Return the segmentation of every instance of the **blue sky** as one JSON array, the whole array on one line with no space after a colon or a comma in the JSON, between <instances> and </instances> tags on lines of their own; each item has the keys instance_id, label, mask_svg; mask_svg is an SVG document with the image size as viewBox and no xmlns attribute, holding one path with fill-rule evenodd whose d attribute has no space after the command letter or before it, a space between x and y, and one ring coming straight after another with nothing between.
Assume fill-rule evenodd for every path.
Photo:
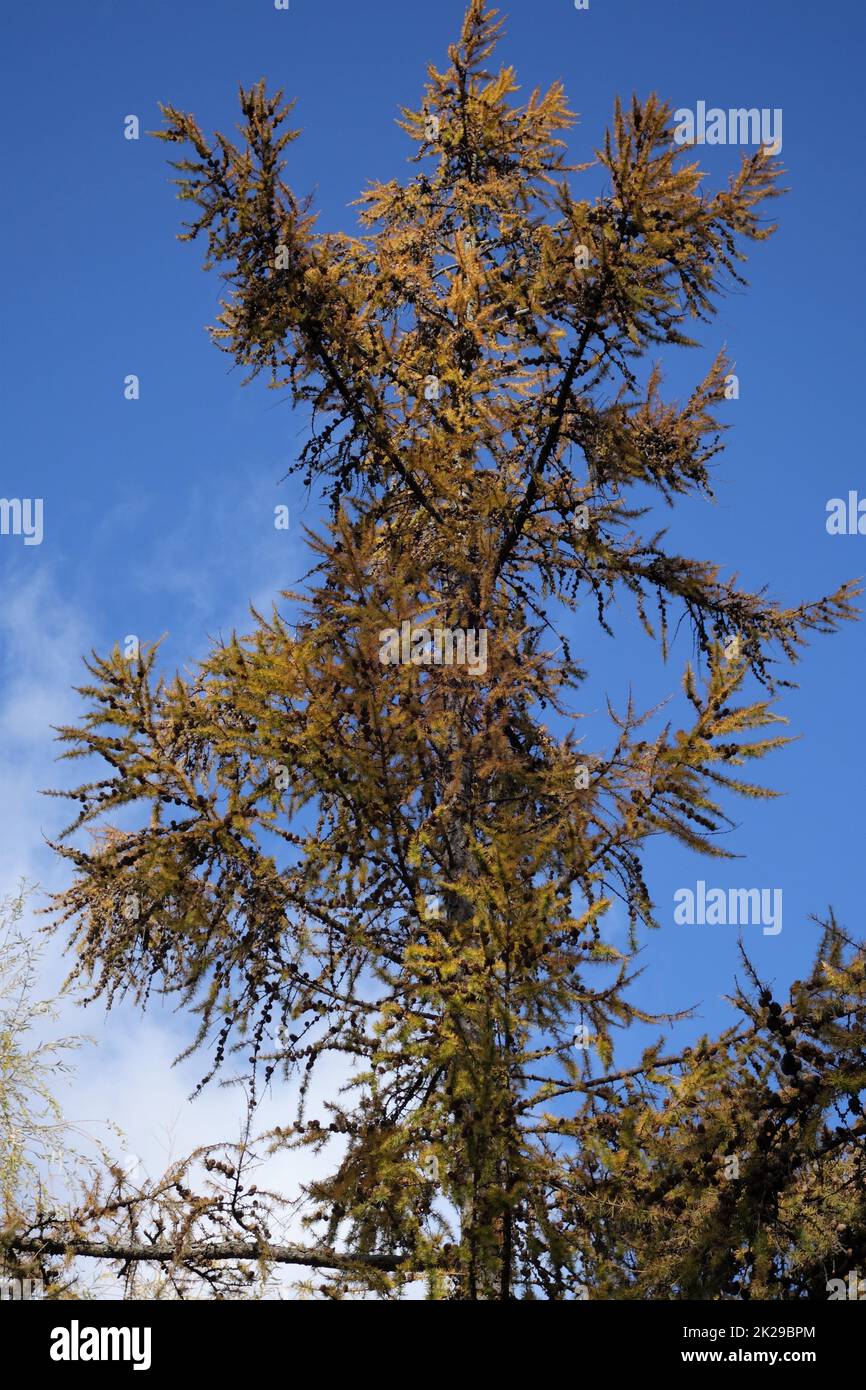
<instances>
[{"instance_id":1,"label":"blue sky","mask_svg":"<svg viewBox=\"0 0 866 1390\"><path fill-rule=\"evenodd\" d=\"M50 724L74 718L80 654L136 634L146 641L167 632L165 663L183 666L204 653L209 637L245 626L248 601L264 606L308 568L300 528L318 515L297 481L280 483L302 443L304 420L260 383L249 388L203 331L216 314L219 282L200 273L200 253L174 241L180 218L162 144L123 137L124 117L136 114L144 131L159 125L158 100L194 111L206 130L234 125L237 87L263 76L295 98L304 137L290 149L290 178L297 192L314 191L323 230L354 226L350 202L370 179L402 175L410 146L394 122L400 104L418 105L427 60L443 68L463 12L460 0L428 4L295 1L282 13L268 0L97 0L44 3L11 8L3 23L11 62L2 93L7 209L2 224L8 310L2 340L3 496L44 498L42 546L0 536L0 729L3 739L4 880L8 888L23 873L51 888L63 880L41 838L58 830L65 808L36 794L67 776L53 765ZM781 229L750 261L748 289L728 296L698 351L670 363L667 390L684 393L723 343L736 361L742 395L728 406L727 450L715 466L717 506L691 503L669 516L671 547L720 561L750 589L765 584L787 603L817 597L866 569L866 536L828 537L825 502L866 486L859 414L864 286L862 179L858 172L864 20L857 0L833 5L595 0L581 13L567 0L513 0L501 56L516 65L525 92L561 77L580 120L570 141L576 163L599 145L616 94L659 92L676 106L782 108L787 197L775 205ZM648 942L639 998L655 1009L699 1003L703 1025L715 1030L730 1019L721 999L736 970L735 932L728 927L674 928L672 892L702 877L714 885L782 887L785 925L778 938L745 929L757 962L780 987L805 966L817 938L805 920L831 903L854 934L862 932L864 628L851 626L810 646L780 707L801 739L764 769L785 797L772 804L738 805L732 845L745 859L723 868L660 845L651 852L649 883L666 928ZM105 1113L150 1133L169 1107L184 1132L199 1133L184 1109L185 1082L168 1079L167 1064L187 1028L159 1011L145 1024L123 1011L107 1025L91 1018L103 1055L77 1099L89 1119ZM599 710L606 691L621 708L631 680L639 705L676 691L689 643L680 641L666 670L655 662L626 606L614 642L578 624L591 674L586 710ZM711 189L735 167L740 152L724 147L702 151ZM292 509L290 531L275 531L272 508L281 501ZM219 1130L229 1101L213 1099L207 1121ZM128 373L140 376L140 400L123 399Z\"/></svg>"}]
</instances>

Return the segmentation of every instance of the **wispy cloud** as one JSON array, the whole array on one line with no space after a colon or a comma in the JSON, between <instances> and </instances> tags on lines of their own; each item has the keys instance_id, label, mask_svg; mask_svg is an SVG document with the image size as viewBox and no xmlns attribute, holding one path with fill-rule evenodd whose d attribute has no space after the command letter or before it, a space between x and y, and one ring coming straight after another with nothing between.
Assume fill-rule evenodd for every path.
<instances>
[{"instance_id":1,"label":"wispy cloud","mask_svg":"<svg viewBox=\"0 0 866 1390\"><path fill-rule=\"evenodd\" d=\"M0 736L8 755L0 761L0 833L4 847L0 894L9 895L23 877L42 889L29 903L25 928L35 934L46 920L37 913L47 894L67 881L68 869L45 844L70 817L67 804L41 796L39 788L70 785L77 770L57 763L58 746L51 727L74 721L81 704L73 688L82 678L81 654L94 644L91 616L63 594L47 568L17 588L0 611ZM144 1016L130 1003L106 1013L98 1001L83 1011L72 995L64 996L52 1034L87 1034L94 1042L80 1050L73 1074L58 1082L58 1096L69 1120L119 1151L123 1143L152 1178L199 1145L238 1139L244 1100L238 1091L211 1084L193 1102L190 1098L203 1069L203 1058L192 1058L175 1068L174 1061L191 1034L186 1020L157 1006ZM267 1183L291 1195L311 1176L317 1161L308 1151L276 1157L268 1166ZM47 938L42 958L41 993L53 996L69 969L61 934ZM262 1130L289 1120L289 1097L278 1092L264 1099L258 1118ZM324 1091L344 1078L329 1075L326 1066L309 1099L313 1115ZM109 1124L120 1127L124 1141L111 1134Z\"/></svg>"}]
</instances>

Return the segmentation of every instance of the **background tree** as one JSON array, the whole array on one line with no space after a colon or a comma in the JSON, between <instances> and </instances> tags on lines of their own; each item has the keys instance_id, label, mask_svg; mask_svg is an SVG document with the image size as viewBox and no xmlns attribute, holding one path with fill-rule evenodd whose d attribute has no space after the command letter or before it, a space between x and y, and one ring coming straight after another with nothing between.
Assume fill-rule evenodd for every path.
<instances>
[{"instance_id":1,"label":"background tree","mask_svg":"<svg viewBox=\"0 0 866 1390\"><path fill-rule=\"evenodd\" d=\"M51 1161L62 1160L70 1146L70 1134L54 1092L57 1077L70 1069L66 1058L79 1044L79 1038L39 1039L33 1034L57 1016L57 1001L35 999L39 952L19 926L29 891L23 882L17 894L0 902L0 1121L0 1194L3 1226L8 1224L24 1198L24 1194L39 1178L41 1169Z\"/></svg>"},{"instance_id":2,"label":"background tree","mask_svg":"<svg viewBox=\"0 0 866 1390\"><path fill-rule=\"evenodd\" d=\"M297 613L253 614L253 631L216 645L194 679L158 677L154 647L135 661L94 655L82 724L62 731L68 756L103 758L109 774L74 790L80 808L60 847L76 876L56 905L98 994L167 992L199 1016L195 1045L212 1048L211 1076L233 1050L248 1056L253 1100L276 1077L300 1080L297 1122L269 1135L272 1146L344 1144L334 1172L309 1185L310 1259L337 1265L322 1287L336 1296L359 1287L394 1291L424 1273L433 1297L570 1296L586 1287L616 1297L720 1291L753 1279L762 1291L799 1289L795 1240L809 1219L820 1111L862 1085L862 995L849 1019L850 1068L813 1071L772 1057L779 1020L742 995L747 1024L697 1053L665 1058L659 1041L625 1074L613 1062L614 1031L648 1019L629 997L630 955L601 940L600 922L616 898L627 906L633 951L639 930L656 924L641 858L649 836L662 834L716 857L730 795L771 796L741 769L785 743L773 705L779 663L796 661L810 631L828 632L853 615L853 586L791 609L740 588L713 563L669 552L648 511L653 500L711 493L709 466L722 445L715 413L730 365L721 354L684 403L663 400L657 345L694 346L688 327L711 319L724 285L738 281L744 244L770 236L761 208L776 193L777 165L764 149L746 157L725 190L707 194L699 167L673 145L670 109L654 97L621 106L594 165L568 166L562 136L572 122L560 84L518 106L513 69L486 70L501 25L473 0L445 72L430 69L422 109L402 112L419 173L370 187L360 200L362 235L324 234L282 177L294 131L281 93L241 89L242 143L206 137L193 117L166 106L163 139L181 145L179 195L196 210L183 239L202 237L228 288L212 337L234 359L309 410L311 434L296 466L330 498L330 522L308 540L316 563L311 587L285 596ZM568 729L585 668L555 626L558 615L591 613L608 632L614 602L626 595L666 657L670 614L691 624L698 661L683 672L689 719L640 738L654 711L613 713L609 746L589 752ZM727 1261L711 1254L739 1190L711 1183L712 1142L757 1144L752 1160L765 1175L736 1208L743 1239ZM793 1045L812 1027L818 1054L839 1024L833 1009L859 987L862 952L844 965L834 927L824 1014L783 1015ZM305 1119L304 1102L315 1064L330 1052L355 1064L326 1121ZM434 627L488 636L484 667L429 662ZM408 661L382 664L382 634L408 621L416 633ZM149 807L148 822L124 831L103 818L132 803ZM855 1159L841 1138L824 1155L841 1187ZM787 1225L767 1254L765 1200ZM591 167L605 177L604 191L575 196ZM256 1226L253 1241L267 1259L268 1237Z\"/></svg>"}]
</instances>

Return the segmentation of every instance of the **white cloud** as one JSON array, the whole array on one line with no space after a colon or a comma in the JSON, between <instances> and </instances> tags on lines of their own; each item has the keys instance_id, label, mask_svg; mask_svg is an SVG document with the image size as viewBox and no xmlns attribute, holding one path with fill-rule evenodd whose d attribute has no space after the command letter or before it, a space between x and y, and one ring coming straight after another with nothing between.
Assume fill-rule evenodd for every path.
<instances>
[{"instance_id":1,"label":"white cloud","mask_svg":"<svg viewBox=\"0 0 866 1390\"><path fill-rule=\"evenodd\" d=\"M51 725L74 722L82 707L73 686L82 682L81 655L95 643L89 619L62 595L48 568L42 570L7 598L0 614L0 732L7 755L0 763L0 832L4 847L0 895L12 894L21 878L40 884L42 892L29 902L25 928L34 933L46 920L36 914L47 892L64 886L70 870L44 843L70 819L68 803L40 796L39 789L76 782L77 767L56 762L59 749ZM68 1119L96 1137L109 1141L113 1153L137 1157L151 1178L199 1145L238 1139L243 1108L240 1092L211 1084L192 1102L189 1097L205 1065L203 1054L173 1068L173 1060L191 1036L193 1023L156 1008L144 1016L129 1004L106 1014L99 1001L83 1011L70 997L64 997L52 1035L85 1034L95 1039L78 1053L74 1074L58 1083L58 1095ZM325 1161L303 1151L275 1158L267 1169L266 1182L288 1195L296 1195L299 1187ZM42 961L41 994L52 996L69 969L60 933L47 939ZM280 1093L261 1106L260 1129L290 1122L290 1097ZM308 1113L315 1116L324 1088L330 1095L340 1082L336 1070L325 1065L310 1098ZM108 1121L123 1130L124 1143L109 1134Z\"/></svg>"}]
</instances>

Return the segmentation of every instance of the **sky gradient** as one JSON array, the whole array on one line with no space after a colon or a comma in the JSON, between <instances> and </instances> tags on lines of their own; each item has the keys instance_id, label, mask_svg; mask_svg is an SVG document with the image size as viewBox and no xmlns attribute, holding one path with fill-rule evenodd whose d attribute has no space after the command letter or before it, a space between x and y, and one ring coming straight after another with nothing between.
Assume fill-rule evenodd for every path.
<instances>
[{"instance_id":1,"label":"sky gradient","mask_svg":"<svg viewBox=\"0 0 866 1390\"><path fill-rule=\"evenodd\" d=\"M76 718L82 654L137 635L145 642L165 634L164 669L193 665L213 637L248 628L247 604L267 609L282 588L297 587L309 565L301 531L321 514L297 478L282 482L304 439L305 421L283 395L250 385L203 332L218 310L219 281L200 272L201 250L176 243L183 208L175 202L164 146L143 134L159 125L159 100L193 111L206 131L235 124L237 88L263 77L298 101L288 175L296 193L313 192L322 230L355 229L354 199L369 179L405 176L410 143L394 122L401 105L419 106L426 62L444 67L463 12L460 0L426 4L293 1L285 13L266 0L106 0L73 4L52 1L12 9L3 23L13 61L1 94L9 203L2 223L8 306L2 344L4 497L44 499L43 544L0 535L0 707L4 892L23 875L51 890L65 874L43 842L61 827L67 807L37 792L73 780L56 762L51 726ZM862 111L863 8L853 0L822 8L800 3L598 0L579 13L568 0L514 0L500 57L515 65L524 93L561 77L580 120L570 138L575 163L592 158L619 94L659 92L676 107L757 107L783 110L787 196L773 205L780 231L751 253L747 287L727 296L696 351L665 360L667 393L686 394L722 345L735 360L741 398L726 405L726 450L713 467L717 503L687 502L665 516L671 548L709 559L789 604L818 597L866 570L866 536L828 536L826 501L866 487L861 433L864 188L854 166ZM732 1021L723 999L738 966L735 928L674 926L673 892L697 883L782 889L784 928L776 937L745 929L756 962L780 989L806 966L817 938L807 919L831 905L855 935L862 934L864 740L862 734L863 625L810 645L779 708L799 741L761 767L762 779L786 793L774 803L736 804L731 846L744 858L721 866L661 844L650 851L648 880L664 929L647 940L638 998L648 1009L699 1008L691 1033ZM67 1100L75 1120L120 1122L134 1152L152 1157L203 1138L233 1138L237 1102L215 1089L190 1108L185 1098L201 1071L196 1061L169 1071L191 1025L157 1006L145 1021L124 1008L106 1022L99 1005L73 1021L97 1037ZM581 707L601 738L605 696L622 709L631 686L641 708L675 695L691 645L684 630L663 668L624 602L612 641L580 615L571 631L591 675ZM724 146L701 151L711 190L736 167L740 151ZM64 972L57 940L46 955L46 988ZM274 530L273 507L290 506L289 532ZM124 118L138 115L142 139L124 139ZM124 378L140 377L140 400L124 400Z\"/></svg>"}]
</instances>

